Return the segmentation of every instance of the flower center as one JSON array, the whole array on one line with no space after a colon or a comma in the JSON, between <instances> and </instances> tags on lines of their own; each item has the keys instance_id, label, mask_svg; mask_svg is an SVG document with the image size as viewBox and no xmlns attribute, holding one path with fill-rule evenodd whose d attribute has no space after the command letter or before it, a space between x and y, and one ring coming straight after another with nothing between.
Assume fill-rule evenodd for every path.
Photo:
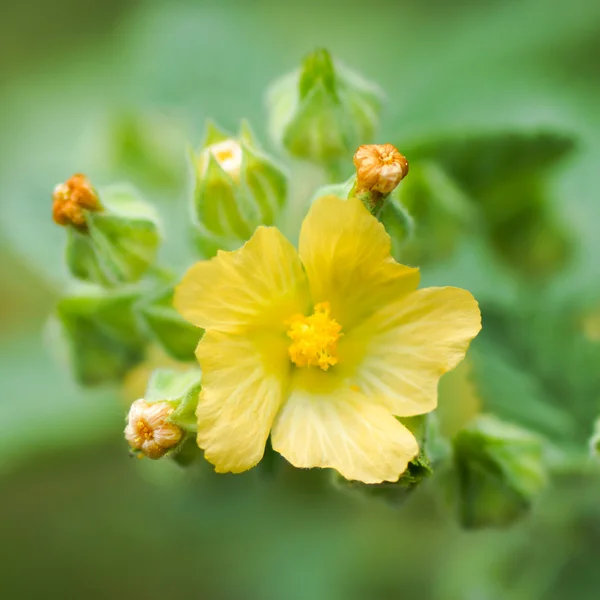
<instances>
[{"instance_id":1,"label":"flower center","mask_svg":"<svg viewBox=\"0 0 600 600\"><path fill-rule=\"evenodd\" d=\"M136 425L137 427L138 435L145 440L151 440L155 437L152 429L143 419L138 420Z\"/></svg>"},{"instance_id":2,"label":"flower center","mask_svg":"<svg viewBox=\"0 0 600 600\"><path fill-rule=\"evenodd\" d=\"M342 335L341 331L342 327L336 320L330 317L330 306L328 302L316 304L313 314L309 316L299 315L294 316L285 323L290 326L286 334L292 341L289 350L290 359L298 367L318 366L324 371L338 362L337 355L337 342Z\"/></svg>"},{"instance_id":3,"label":"flower center","mask_svg":"<svg viewBox=\"0 0 600 600\"><path fill-rule=\"evenodd\" d=\"M381 162L387 165L391 164L395 162L396 162L396 157L394 152L392 151L383 151L380 156L380 158Z\"/></svg>"}]
</instances>

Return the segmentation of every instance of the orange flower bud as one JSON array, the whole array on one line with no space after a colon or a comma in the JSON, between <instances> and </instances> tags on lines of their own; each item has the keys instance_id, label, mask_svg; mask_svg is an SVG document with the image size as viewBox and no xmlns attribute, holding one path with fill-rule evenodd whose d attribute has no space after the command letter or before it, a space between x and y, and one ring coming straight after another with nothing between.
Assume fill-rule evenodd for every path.
<instances>
[{"instance_id":1,"label":"orange flower bud","mask_svg":"<svg viewBox=\"0 0 600 600\"><path fill-rule=\"evenodd\" d=\"M57 224L65 226L70 224L82 230L86 230L86 224L84 210L97 211L103 210L98 195L85 175L81 174L75 174L65 182L56 186L53 193L53 204L52 213L53 219Z\"/></svg>"},{"instance_id":2,"label":"orange flower bud","mask_svg":"<svg viewBox=\"0 0 600 600\"><path fill-rule=\"evenodd\" d=\"M403 178L407 175L409 166L406 158L391 144L365 145L359 147L354 156L354 161L357 171L357 192L366 191L378 192L386 195L392 192Z\"/></svg>"}]
</instances>

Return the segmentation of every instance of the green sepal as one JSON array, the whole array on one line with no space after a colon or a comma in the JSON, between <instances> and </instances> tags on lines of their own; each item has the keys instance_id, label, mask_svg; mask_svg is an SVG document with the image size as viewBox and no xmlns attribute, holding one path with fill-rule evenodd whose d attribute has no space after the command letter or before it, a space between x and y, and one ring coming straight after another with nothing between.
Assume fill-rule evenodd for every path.
<instances>
[{"instance_id":1,"label":"green sepal","mask_svg":"<svg viewBox=\"0 0 600 600\"><path fill-rule=\"evenodd\" d=\"M461 523L465 528L498 527L508 526L526 514L530 508L535 497L545 485L547 476L544 460L544 443L540 437L529 431L503 421L491 415L480 415L477 419L458 433L453 440L454 467L456 472L458 512Z\"/></svg>"},{"instance_id":2,"label":"green sepal","mask_svg":"<svg viewBox=\"0 0 600 600\"><path fill-rule=\"evenodd\" d=\"M251 227L249 222L256 218L247 199L241 192L239 185L221 167L211 153L208 157L208 166L206 172L199 175L195 198L198 209L198 217L207 229L218 234L230 236L237 239L247 239L251 234Z\"/></svg>"},{"instance_id":3,"label":"green sepal","mask_svg":"<svg viewBox=\"0 0 600 600\"><path fill-rule=\"evenodd\" d=\"M322 186L316 190L310 202L311 205L319 198L332 195L342 199L346 199L350 197L356 180L355 176L352 176L344 182Z\"/></svg>"},{"instance_id":4,"label":"green sepal","mask_svg":"<svg viewBox=\"0 0 600 600\"><path fill-rule=\"evenodd\" d=\"M318 86L323 88L327 94L334 98L337 98L337 88L335 72L332 58L328 51L324 49L318 49L306 56L303 62L300 73L298 85L298 90L300 99L304 99Z\"/></svg>"},{"instance_id":5,"label":"green sepal","mask_svg":"<svg viewBox=\"0 0 600 600\"><path fill-rule=\"evenodd\" d=\"M415 227L414 221L406 209L392 196L388 200L385 204L380 214L379 218L390 236L392 244L392 256L397 260L403 260L402 248L412 239Z\"/></svg>"},{"instance_id":6,"label":"green sepal","mask_svg":"<svg viewBox=\"0 0 600 600\"><path fill-rule=\"evenodd\" d=\"M197 420L195 414L199 394L201 387L201 370L195 367L184 371L178 371L170 369L156 369L150 378L143 400L148 403L161 402L168 402L175 408L167 420L191 433L197 431Z\"/></svg>"},{"instance_id":7,"label":"green sepal","mask_svg":"<svg viewBox=\"0 0 600 600\"><path fill-rule=\"evenodd\" d=\"M287 196L287 176L272 160L255 146L251 146L247 141L242 141L242 162L241 179L244 195L251 199L254 208L253 215L248 215L253 224L273 225L281 210L285 204Z\"/></svg>"},{"instance_id":8,"label":"green sepal","mask_svg":"<svg viewBox=\"0 0 600 600\"><path fill-rule=\"evenodd\" d=\"M66 356L75 378L81 384L91 386L107 383L118 383L130 369L143 360L146 339L136 319L134 305L139 297L139 291L111 292L100 289L90 289L77 294L64 297L58 302L55 313L61 343L66 351Z\"/></svg>"},{"instance_id":9,"label":"green sepal","mask_svg":"<svg viewBox=\"0 0 600 600\"><path fill-rule=\"evenodd\" d=\"M85 211L87 231L83 232L69 226L66 251L66 263L72 275L78 279L106 287L111 287L138 281L154 263L161 237L159 230L158 218L152 208L141 200L132 188L116 186L101 190L100 197L105 210L97 212Z\"/></svg>"},{"instance_id":10,"label":"green sepal","mask_svg":"<svg viewBox=\"0 0 600 600\"><path fill-rule=\"evenodd\" d=\"M231 137L226 131L219 126L216 122L211 119L206 121L204 136L201 146L202 148L225 141Z\"/></svg>"},{"instance_id":11,"label":"green sepal","mask_svg":"<svg viewBox=\"0 0 600 600\"><path fill-rule=\"evenodd\" d=\"M175 309L173 305L174 286L168 285L152 295L143 297L136 306L142 322L149 333L161 346L167 353L177 360L185 362L194 360L194 351L204 331L186 321Z\"/></svg>"}]
</instances>

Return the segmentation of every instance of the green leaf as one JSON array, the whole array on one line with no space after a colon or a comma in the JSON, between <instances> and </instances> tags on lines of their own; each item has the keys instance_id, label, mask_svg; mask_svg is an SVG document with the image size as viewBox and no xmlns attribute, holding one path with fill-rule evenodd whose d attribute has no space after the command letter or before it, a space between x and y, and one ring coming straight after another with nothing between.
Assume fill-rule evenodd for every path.
<instances>
[{"instance_id":1,"label":"green leaf","mask_svg":"<svg viewBox=\"0 0 600 600\"><path fill-rule=\"evenodd\" d=\"M136 306L142 322L155 340L174 358L181 361L192 361L194 357L194 351L202 335L203 331L184 320L172 305L174 291L172 285L161 289L155 294L143 297Z\"/></svg>"},{"instance_id":2,"label":"green leaf","mask_svg":"<svg viewBox=\"0 0 600 600\"><path fill-rule=\"evenodd\" d=\"M132 367L142 361L146 340L137 322L133 307L139 296L139 291L130 291L115 293L103 292L99 290L90 290L75 295L64 297L57 304L55 316L55 330L59 337L54 340L64 345L75 379L82 384L91 386L106 383L119 382Z\"/></svg>"},{"instance_id":3,"label":"green leaf","mask_svg":"<svg viewBox=\"0 0 600 600\"><path fill-rule=\"evenodd\" d=\"M467 193L477 197L507 180L515 179L525 174L530 176L547 172L570 153L574 147L574 141L570 135L559 132L548 131L514 132L465 133L461 135L449 135L445 138L426 141L408 147L404 145L411 164L429 160L435 161L443 167L449 175L455 179Z\"/></svg>"},{"instance_id":4,"label":"green leaf","mask_svg":"<svg viewBox=\"0 0 600 600\"><path fill-rule=\"evenodd\" d=\"M475 343L469 352L472 365L472 377L483 403L484 410L492 412L500 417L558 438L564 439L574 432L574 423L570 414L562 408L555 406L538 379L525 365L516 361L509 348L501 346L484 336Z\"/></svg>"}]
</instances>

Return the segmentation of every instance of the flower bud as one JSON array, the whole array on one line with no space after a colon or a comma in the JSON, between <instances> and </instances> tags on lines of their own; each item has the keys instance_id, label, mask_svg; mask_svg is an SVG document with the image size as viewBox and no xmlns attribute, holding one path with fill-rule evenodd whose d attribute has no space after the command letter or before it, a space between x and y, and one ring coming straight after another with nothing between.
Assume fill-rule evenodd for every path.
<instances>
[{"instance_id":1,"label":"flower bud","mask_svg":"<svg viewBox=\"0 0 600 600\"><path fill-rule=\"evenodd\" d=\"M157 459L169 452L177 460L177 454L184 446L183 442L188 432L195 432L197 428L195 413L200 389L200 371L196 367L183 371L169 369L156 369L150 379L143 399L135 400L130 409L124 436L134 451L138 451L152 459ZM196 454L187 452L181 464L187 463Z\"/></svg>"},{"instance_id":2,"label":"flower bud","mask_svg":"<svg viewBox=\"0 0 600 600\"><path fill-rule=\"evenodd\" d=\"M363 145L359 147L354 156L353 161L357 171L356 194L367 191L379 192L384 195L390 194L407 174L409 167L407 160L392 144L374 145Z\"/></svg>"},{"instance_id":3,"label":"flower bud","mask_svg":"<svg viewBox=\"0 0 600 600\"><path fill-rule=\"evenodd\" d=\"M131 447L135 451L139 451L149 458L158 459L179 443L183 436L183 432L181 428L169 422L169 418L175 409L167 402L146 403L142 398L132 404L128 416L125 431L125 437Z\"/></svg>"},{"instance_id":4,"label":"flower bud","mask_svg":"<svg viewBox=\"0 0 600 600\"><path fill-rule=\"evenodd\" d=\"M139 327L133 307L138 298L138 292L109 293L99 288L92 288L62 298L57 304L53 331L59 335L54 339L63 350L75 378L79 383L90 386L121 381L128 371L143 360L146 340Z\"/></svg>"},{"instance_id":5,"label":"flower bud","mask_svg":"<svg viewBox=\"0 0 600 600\"><path fill-rule=\"evenodd\" d=\"M199 248L205 256L213 256L218 249L235 249L248 240L258 225L273 225L285 203L287 191L287 177L279 167L262 151L247 124L243 123L239 133L235 138L209 123L203 146L193 157L196 173L196 185L194 195L194 213L198 235Z\"/></svg>"},{"instance_id":6,"label":"flower bud","mask_svg":"<svg viewBox=\"0 0 600 600\"><path fill-rule=\"evenodd\" d=\"M95 212L103 210L98 195L85 175L81 174L75 174L65 182L57 185L54 190L52 198L53 198L52 216L55 223L63 226L71 225L82 231L87 230L85 211Z\"/></svg>"},{"instance_id":7,"label":"flower bud","mask_svg":"<svg viewBox=\"0 0 600 600\"><path fill-rule=\"evenodd\" d=\"M370 140L378 123L382 100L382 94L376 86L331 58L327 50L321 49L312 53L305 58L300 69L281 78L272 85L268 95L270 131L275 142L286 148L292 156L327 166L333 165L348 158L353 150L361 143Z\"/></svg>"},{"instance_id":8,"label":"flower bud","mask_svg":"<svg viewBox=\"0 0 600 600\"><path fill-rule=\"evenodd\" d=\"M527 512L534 498L546 483L546 471L543 458L543 441L532 432L504 422L490 415L481 415L467 427L460 431L453 440L454 462L457 475L459 514L463 526L470 528L493 526L507 526Z\"/></svg>"},{"instance_id":9,"label":"flower bud","mask_svg":"<svg viewBox=\"0 0 600 600\"><path fill-rule=\"evenodd\" d=\"M160 241L158 219L152 208L141 200L134 191L126 187L115 186L101 191L102 206L92 188L83 176L74 176L82 185L74 192L69 191L74 186L68 182L59 186L55 195L54 221L69 225L66 252L66 261L71 274L78 279L108 287L137 281L154 262ZM89 208L94 203L95 208Z\"/></svg>"}]
</instances>

